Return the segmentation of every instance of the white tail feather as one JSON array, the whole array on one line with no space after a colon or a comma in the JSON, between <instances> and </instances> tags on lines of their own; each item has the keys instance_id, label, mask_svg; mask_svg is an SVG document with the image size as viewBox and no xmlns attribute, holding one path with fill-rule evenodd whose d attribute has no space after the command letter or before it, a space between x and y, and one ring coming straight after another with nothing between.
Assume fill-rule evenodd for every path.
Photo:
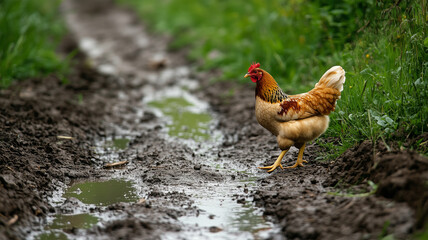
<instances>
[{"instance_id":1,"label":"white tail feather","mask_svg":"<svg viewBox=\"0 0 428 240\"><path fill-rule=\"evenodd\" d=\"M327 70L316 85L315 84L315 88L320 87L326 87L338 89L340 91L344 90L343 89L343 85L345 81L346 78L344 69L340 66L334 66Z\"/></svg>"}]
</instances>

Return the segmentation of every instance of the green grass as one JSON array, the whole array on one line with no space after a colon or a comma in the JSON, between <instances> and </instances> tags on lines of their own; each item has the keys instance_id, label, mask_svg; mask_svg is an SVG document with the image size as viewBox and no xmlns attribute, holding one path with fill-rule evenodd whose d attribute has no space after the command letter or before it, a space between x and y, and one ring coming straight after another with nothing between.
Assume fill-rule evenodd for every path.
<instances>
[{"instance_id":1,"label":"green grass","mask_svg":"<svg viewBox=\"0 0 428 240\"><path fill-rule=\"evenodd\" d=\"M59 41L65 30L62 20L60 18L58 8L60 0L42 0L38 1L30 0L0 0L0 87L4 88L8 86L14 81L28 78L42 76L54 72L61 72L65 71L67 64L59 58L55 51Z\"/></svg>"},{"instance_id":2,"label":"green grass","mask_svg":"<svg viewBox=\"0 0 428 240\"><path fill-rule=\"evenodd\" d=\"M336 1L274 0L270 1L254 0L219 1L211 0L198 1L186 0L117 0L122 3L133 7L153 31L166 33L175 37L171 48L190 46L189 59L203 60L202 69L216 68L222 70L222 80L243 82L248 80L242 78L251 62L260 62L262 67L272 74L286 92L292 94L310 90L324 72L333 65L342 65L347 72L347 81L336 111L331 116L331 126L324 136L340 138L341 150L336 147L333 155L338 155L353 144L364 139L405 142L407 138L413 138L428 130L428 106L427 55L428 39L426 35L427 29L427 1L400 1L396 6L397 1L352 0Z\"/></svg>"},{"instance_id":3,"label":"green grass","mask_svg":"<svg viewBox=\"0 0 428 240\"><path fill-rule=\"evenodd\" d=\"M417 232L414 236L413 239L418 240L424 240L428 239L428 224L426 224L424 228L422 228L421 232Z\"/></svg>"},{"instance_id":4,"label":"green grass","mask_svg":"<svg viewBox=\"0 0 428 240\"><path fill-rule=\"evenodd\" d=\"M368 181L368 184L371 190L369 191L371 192L357 193L351 192L349 188L347 191L349 192L342 192L342 190L338 190L335 192L327 192L328 195L338 196L345 197L367 197L372 195L376 193L378 186L374 183L372 181Z\"/></svg>"},{"instance_id":5,"label":"green grass","mask_svg":"<svg viewBox=\"0 0 428 240\"><path fill-rule=\"evenodd\" d=\"M408 138L416 136L427 131L428 103L427 58L426 33L427 27L426 4L424 12L420 4L410 2L406 5L398 6L391 4L382 6L381 17L374 19L378 22L370 27L362 34L344 48L339 59L348 71L346 88L336 112L332 114L332 123L329 135L340 135L343 142L351 143L364 138L374 141L380 139L404 141Z\"/></svg>"}]
</instances>

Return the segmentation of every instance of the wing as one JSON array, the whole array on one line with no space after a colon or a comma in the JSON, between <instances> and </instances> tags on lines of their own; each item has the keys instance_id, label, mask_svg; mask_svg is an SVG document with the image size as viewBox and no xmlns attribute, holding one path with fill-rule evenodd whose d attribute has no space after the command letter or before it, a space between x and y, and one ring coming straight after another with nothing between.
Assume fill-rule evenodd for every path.
<instances>
[{"instance_id":1,"label":"wing","mask_svg":"<svg viewBox=\"0 0 428 240\"><path fill-rule=\"evenodd\" d=\"M293 95L288 96L284 101L280 103L280 110L281 111L277 112L276 119L283 122L288 121L302 119L318 115L328 115L332 111L334 111L336 102L340 96L340 92L338 89L330 88L316 88L308 92L303 94Z\"/></svg>"}]
</instances>

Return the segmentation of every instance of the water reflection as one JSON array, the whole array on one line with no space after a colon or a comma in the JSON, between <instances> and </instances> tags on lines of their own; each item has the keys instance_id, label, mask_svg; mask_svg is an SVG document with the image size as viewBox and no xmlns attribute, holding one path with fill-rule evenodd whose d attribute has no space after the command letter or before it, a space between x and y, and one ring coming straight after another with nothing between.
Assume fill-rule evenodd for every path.
<instances>
[{"instance_id":1,"label":"water reflection","mask_svg":"<svg viewBox=\"0 0 428 240\"><path fill-rule=\"evenodd\" d=\"M99 219L97 217L84 213L86 214L67 215L59 214L54 216L54 219L52 223L45 227L46 230L55 229L73 229L71 228L87 229L91 227L98 222Z\"/></svg>"},{"instance_id":2,"label":"water reflection","mask_svg":"<svg viewBox=\"0 0 428 240\"><path fill-rule=\"evenodd\" d=\"M121 202L136 202L139 198L134 187L132 182L118 179L112 179L107 181L101 182L92 181L80 183L75 184L66 190L65 194L63 196L67 198L74 197L78 199L82 202L86 204L94 204L98 206L105 206Z\"/></svg>"},{"instance_id":3,"label":"water reflection","mask_svg":"<svg viewBox=\"0 0 428 240\"><path fill-rule=\"evenodd\" d=\"M68 240L68 236L67 238L66 234L59 232L50 231L50 232L43 233L37 236L36 239L41 240Z\"/></svg>"},{"instance_id":4,"label":"water reflection","mask_svg":"<svg viewBox=\"0 0 428 240\"><path fill-rule=\"evenodd\" d=\"M218 195L205 196L205 195L199 197L195 199L195 203L201 211L199 215L189 215L181 217L180 221L185 224L196 227L210 229L212 236L204 234L204 238L213 238L214 235L219 238L230 239L236 238L243 239L257 239L270 231L273 227L272 223L268 222L264 219L262 211L254 206L251 201L241 204L227 196L222 195L221 192L226 189L220 187L216 189ZM185 236L186 239L198 239L200 237L189 236ZM173 239L174 235L168 235L163 239ZM211 231L214 227L221 231Z\"/></svg>"},{"instance_id":5,"label":"water reflection","mask_svg":"<svg viewBox=\"0 0 428 240\"><path fill-rule=\"evenodd\" d=\"M210 122L211 122L212 118L209 114L205 112L197 111L196 106L192 104L185 99L180 97L172 97L168 98L163 98L162 100L154 101L149 102L148 105L158 109L170 120L167 124L168 129L169 129L168 133L170 136L174 136L185 139L191 139L199 141L207 140L210 136L208 131Z\"/></svg>"},{"instance_id":6,"label":"water reflection","mask_svg":"<svg viewBox=\"0 0 428 240\"><path fill-rule=\"evenodd\" d=\"M111 141L108 141L106 142L106 146L110 148L114 148L116 150L123 150L127 148L130 141L129 139L125 138L117 138Z\"/></svg>"},{"instance_id":7,"label":"water reflection","mask_svg":"<svg viewBox=\"0 0 428 240\"><path fill-rule=\"evenodd\" d=\"M249 232L254 233L261 230L266 230L271 228L271 226L265 222L267 221L263 217L261 212L253 206L253 204L247 202L246 204L242 205L240 209L234 213L233 219L230 219L230 223L233 227L233 228L243 232Z\"/></svg>"}]
</instances>

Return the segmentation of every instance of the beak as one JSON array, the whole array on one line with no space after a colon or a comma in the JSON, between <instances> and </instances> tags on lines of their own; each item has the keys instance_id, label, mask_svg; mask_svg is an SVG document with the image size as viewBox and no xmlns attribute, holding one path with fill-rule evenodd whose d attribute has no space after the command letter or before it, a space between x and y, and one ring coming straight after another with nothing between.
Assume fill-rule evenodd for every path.
<instances>
[{"instance_id":1,"label":"beak","mask_svg":"<svg viewBox=\"0 0 428 240\"><path fill-rule=\"evenodd\" d=\"M250 73L249 75L248 73L244 75L244 78L250 77Z\"/></svg>"}]
</instances>

